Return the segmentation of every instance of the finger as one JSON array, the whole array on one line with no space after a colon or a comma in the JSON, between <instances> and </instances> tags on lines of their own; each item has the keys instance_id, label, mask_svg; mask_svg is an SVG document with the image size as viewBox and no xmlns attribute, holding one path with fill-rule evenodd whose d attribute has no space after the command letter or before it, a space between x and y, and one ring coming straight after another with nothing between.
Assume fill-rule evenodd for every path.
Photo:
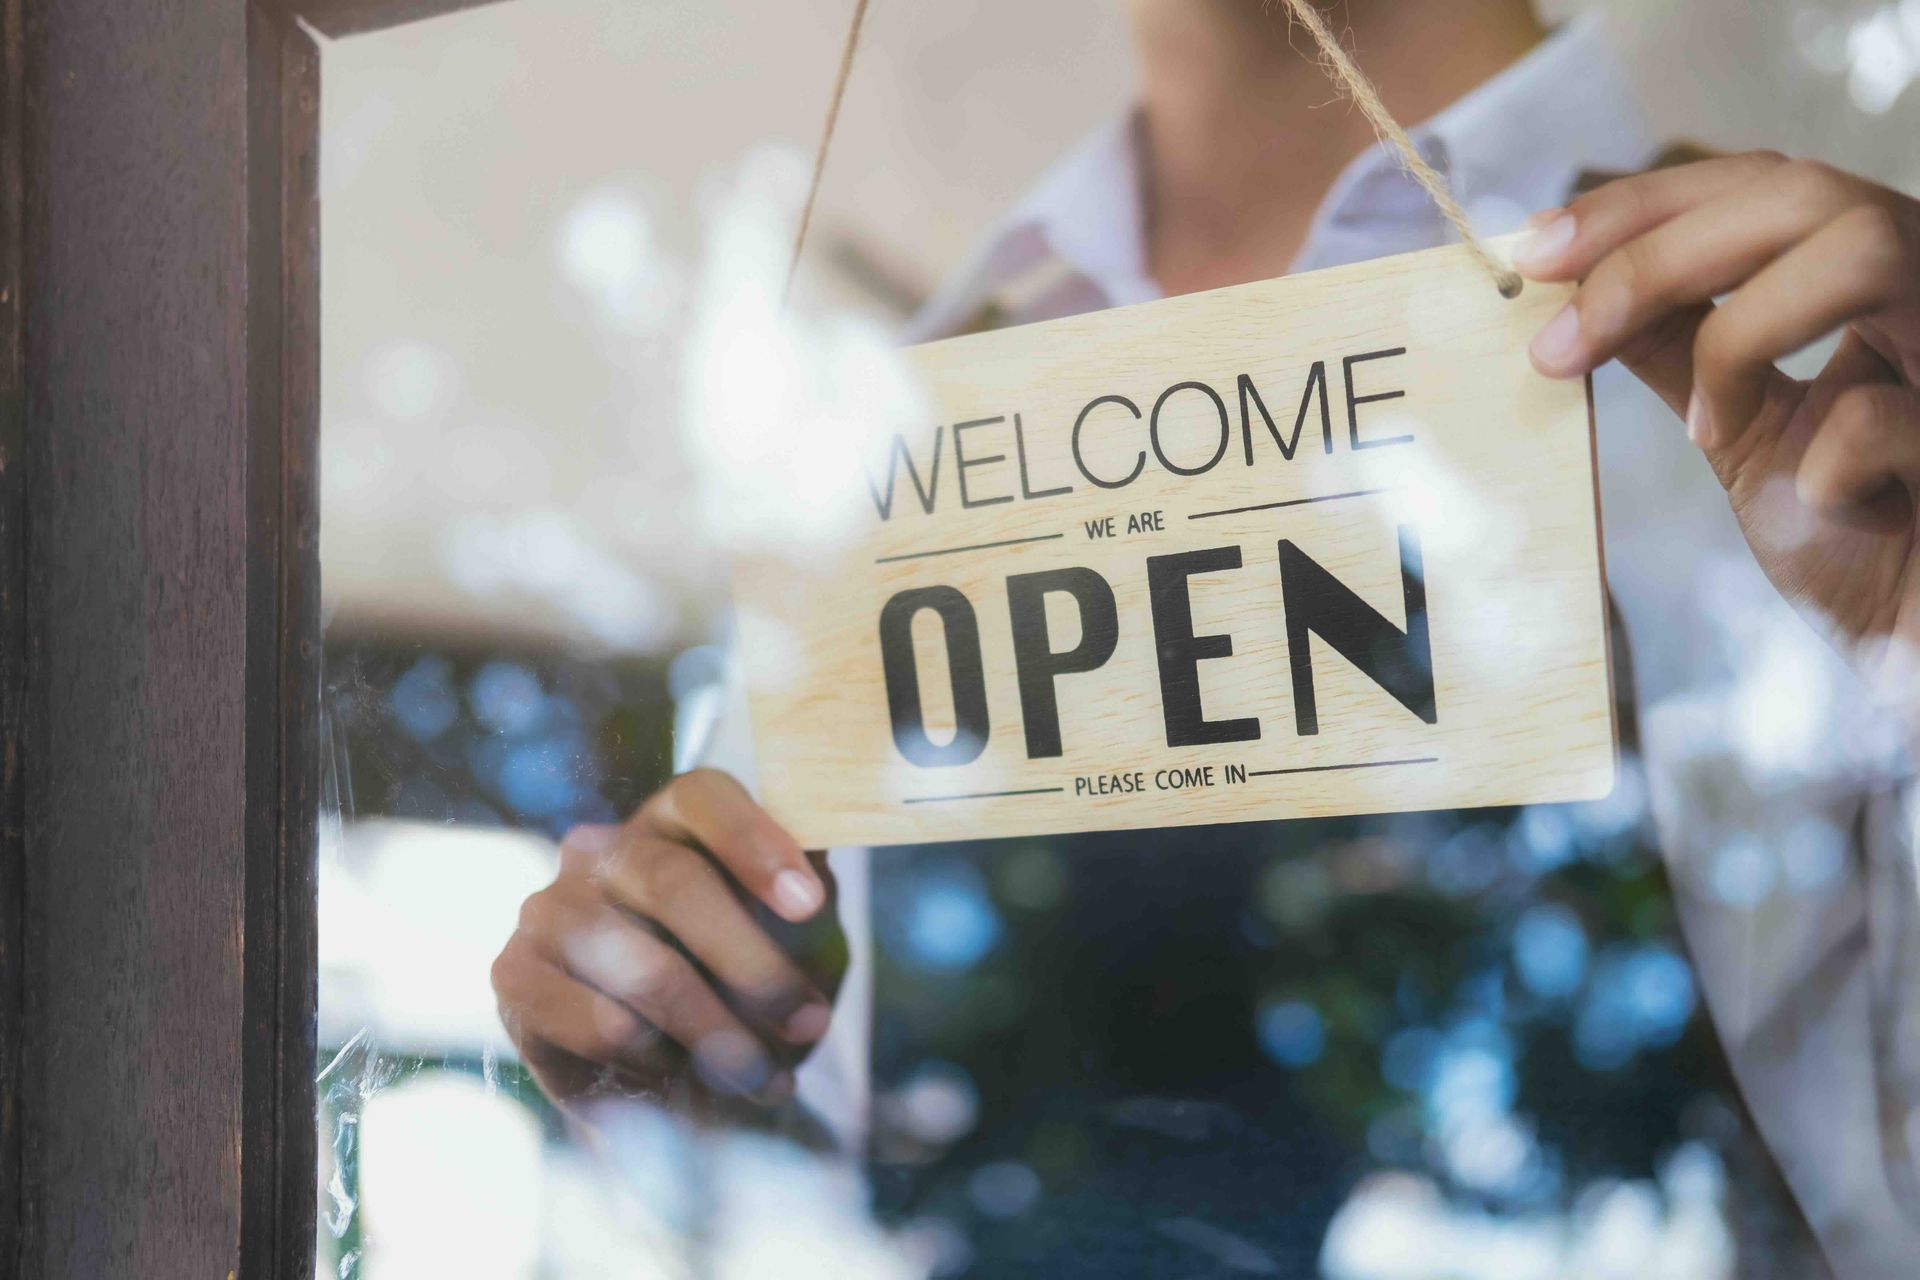
<instances>
[{"instance_id":1,"label":"finger","mask_svg":"<svg viewBox=\"0 0 1920 1280\"><path fill-rule=\"evenodd\" d=\"M540 932L556 946L552 954L569 974L625 1006L647 1024L688 1051L707 1083L727 1092L773 1098L791 1087L757 1038L731 1010L686 957L632 919L607 906L561 905L561 918Z\"/></svg>"},{"instance_id":2,"label":"finger","mask_svg":"<svg viewBox=\"0 0 1920 1280\"><path fill-rule=\"evenodd\" d=\"M1795 481L1802 502L1840 521L1880 532L1896 532L1913 527L1915 494L1920 492L1920 392L1894 384L1851 387L1836 399L1805 452Z\"/></svg>"},{"instance_id":3,"label":"finger","mask_svg":"<svg viewBox=\"0 0 1920 1280\"><path fill-rule=\"evenodd\" d=\"M590 1063L644 1068L658 1037L629 1008L565 971L529 939L516 934L496 960L491 975L503 1024L524 1060L536 1054L538 1044L552 1045Z\"/></svg>"},{"instance_id":4,"label":"finger","mask_svg":"<svg viewBox=\"0 0 1920 1280\"><path fill-rule=\"evenodd\" d=\"M797 922L812 917L826 901L826 891L798 843L749 796L734 778L717 770L701 769L678 776L652 798L639 814L640 823L669 840L696 843L713 856L744 888L784 918Z\"/></svg>"},{"instance_id":5,"label":"finger","mask_svg":"<svg viewBox=\"0 0 1920 1280\"><path fill-rule=\"evenodd\" d=\"M1803 171L1793 167L1700 204L1606 254L1585 278L1566 311L1544 328L1530 350L1537 369L1551 377L1577 377L1612 359L1636 335L1677 309L1702 305L1734 289L1851 206L1861 203L1858 190L1843 179L1826 180L1824 170L1808 170L1817 176L1787 180Z\"/></svg>"},{"instance_id":6,"label":"finger","mask_svg":"<svg viewBox=\"0 0 1920 1280\"><path fill-rule=\"evenodd\" d=\"M1649 172L1615 181L1581 197L1536 228L1533 235L1515 247L1513 259L1516 268L1530 278L1551 283L1579 279L1609 253L1686 211L1765 176L1792 162L1775 152L1752 152Z\"/></svg>"},{"instance_id":7,"label":"finger","mask_svg":"<svg viewBox=\"0 0 1920 1280\"><path fill-rule=\"evenodd\" d=\"M827 1001L745 909L722 874L707 857L679 844L631 831L616 855L601 861L595 876L614 900L663 927L734 996L737 1006L792 1043L811 1043L824 1034L831 1013Z\"/></svg>"},{"instance_id":8,"label":"finger","mask_svg":"<svg viewBox=\"0 0 1920 1280\"><path fill-rule=\"evenodd\" d=\"M1689 433L1704 449L1722 448L1738 439L1755 417L1768 391L1784 380L1774 364L1852 321L1880 310L1912 287L1907 251L1892 216L1879 206L1860 206L1840 216L1766 268L1724 302L1700 326L1694 353L1695 394L1689 406Z\"/></svg>"},{"instance_id":9,"label":"finger","mask_svg":"<svg viewBox=\"0 0 1920 1280\"><path fill-rule=\"evenodd\" d=\"M1713 309L1709 304L1676 311L1662 318L1632 337L1618 352L1619 361L1648 386L1679 416L1686 414L1694 383L1693 368L1694 350L1700 328Z\"/></svg>"}]
</instances>

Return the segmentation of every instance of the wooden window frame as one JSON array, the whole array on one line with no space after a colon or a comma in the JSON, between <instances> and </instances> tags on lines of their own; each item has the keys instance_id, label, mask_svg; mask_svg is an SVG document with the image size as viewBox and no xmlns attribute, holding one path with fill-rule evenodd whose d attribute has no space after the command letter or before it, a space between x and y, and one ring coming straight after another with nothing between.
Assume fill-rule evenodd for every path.
<instances>
[{"instance_id":1,"label":"wooden window frame","mask_svg":"<svg viewBox=\"0 0 1920 1280\"><path fill-rule=\"evenodd\" d=\"M0 1273L24 1280L182 1276L308 1279L315 1252L316 827L318 783L319 49L317 42L477 6L474 0L0 0Z\"/></svg>"}]
</instances>

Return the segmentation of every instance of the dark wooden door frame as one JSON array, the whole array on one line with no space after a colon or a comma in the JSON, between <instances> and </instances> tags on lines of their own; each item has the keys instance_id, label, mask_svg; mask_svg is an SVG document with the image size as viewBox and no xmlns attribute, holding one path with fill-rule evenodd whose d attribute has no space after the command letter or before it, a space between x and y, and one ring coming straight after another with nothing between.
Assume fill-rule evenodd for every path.
<instances>
[{"instance_id":1,"label":"dark wooden door frame","mask_svg":"<svg viewBox=\"0 0 1920 1280\"><path fill-rule=\"evenodd\" d=\"M32 1280L230 1276L306 1280L314 1263L317 727L319 635L317 537L319 36L346 36L470 7L481 0L0 0L0 1275Z\"/></svg>"}]
</instances>

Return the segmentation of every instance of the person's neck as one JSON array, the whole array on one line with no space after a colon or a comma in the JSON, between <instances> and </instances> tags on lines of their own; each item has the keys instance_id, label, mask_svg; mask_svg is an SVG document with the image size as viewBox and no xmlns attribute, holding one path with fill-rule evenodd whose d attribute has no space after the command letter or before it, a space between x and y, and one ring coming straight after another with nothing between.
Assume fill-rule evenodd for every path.
<instances>
[{"instance_id":1,"label":"person's neck","mask_svg":"<svg viewBox=\"0 0 1920 1280\"><path fill-rule=\"evenodd\" d=\"M1280 275L1297 256L1324 194L1347 164L1375 141L1374 132L1320 68L1309 32L1290 25L1280 0L1264 9L1259 0L1135 0L1135 23L1142 65L1146 158L1144 173L1148 265L1157 283L1170 295ZM1426 120L1524 55L1545 35L1527 0L1359 0L1331 7L1320 1L1395 117L1410 126Z\"/></svg>"}]
</instances>

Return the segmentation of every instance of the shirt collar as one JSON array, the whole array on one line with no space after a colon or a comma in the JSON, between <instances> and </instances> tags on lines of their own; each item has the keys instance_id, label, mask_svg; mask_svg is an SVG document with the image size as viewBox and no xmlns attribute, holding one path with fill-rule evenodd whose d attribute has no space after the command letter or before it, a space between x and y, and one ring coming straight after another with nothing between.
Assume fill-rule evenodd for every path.
<instances>
[{"instance_id":1,"label":"shirt collar","mask_svg":"<svg viewBox=\"0 0 1920 1280\"><path fill-rule=\"evenodd\" d=\"M1562 27L1526 56L1410 132L1425 157L1444 172L1483 235L1514 230L1533 211L1563 202L1582 170L1640 168L1655 152L1653 128L1631 90L1601 17L1590 13ZM1104 125L1052 167L985 239L970 261L935 295L909 330L915 340L962 330L1011 289L1035 298L1058 290L1063 277L1089 283L1093 290L1068 291L1059 313L1096 304L1121 305L1161 296L1147 269L1143 216L1140 125L1137 108ZM1385 144L1375 145L1349 163L1323 201L1294 270L1310 269L1442 243L1446 232L1437 212ZM1003 308L1022 319L1044 318L1016 302Z\"/></svg>"},{"instance_id":2,"label":"shirt collar","mask_svg":"<svg viewBox=\"0 0 1920 1280\"><path fill-rule=\"evenodd\" d=\"M1531 212L1564 202L1581 171L1637 169L1650 162L1658 146L1652 123L1628 82L1624 66L1599 14L1590 12L1557 31L1531 53L1446 108L1420 131L1438 145L1456 191L1483 235L1515 230Z\"/></svg>"},{"instance_id":3,"label":"shirt collar","mask_svg":"<svg viewBox=\"0 0 1920 1280\"><path fill-rule=\"evenodd\" d=\"M915 341L954 331L1006 289L1051 263L1097 284L1111 306L1159 297L1146 266L1139 113L1133 108L1095 130L1063 158L1057 161L985 238L965 265L934 295L910 327Z\"/></svg>"}]
</instances>

